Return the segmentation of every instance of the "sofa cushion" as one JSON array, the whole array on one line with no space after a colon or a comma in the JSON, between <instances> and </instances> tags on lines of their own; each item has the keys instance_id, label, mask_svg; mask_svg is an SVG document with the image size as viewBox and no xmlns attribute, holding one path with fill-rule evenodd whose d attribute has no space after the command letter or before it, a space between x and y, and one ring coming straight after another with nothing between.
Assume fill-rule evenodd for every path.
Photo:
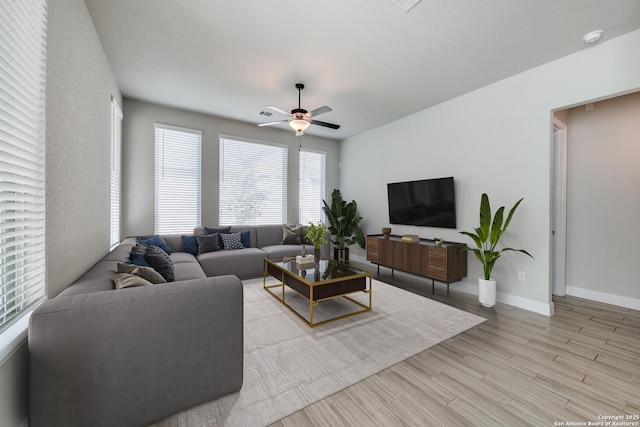
<instances>
[{"instance_id":1,"label":"sofa cushion","mask_svg":"<svg viewBox=\"0 0 640 427\"><path fill-rule=\"evenodd\" d=\"M303 245L273 245L260 248L267 254L267 255L270 260L275 261L282 261L283 257L293 257L301 254ZM313 254L314 248L310 245L304 245L307 253Z\"/></svg>"},{"instance_id":2,"label":"sofa cushion","mask_svg":"<svg viewBox=\"0 0 640 427\"><path fill-rule=\"evenodd\" d=\"M164 240L159 236L155 235L151 237L146 239L138 239L138 242L159 247L160 248L165 252L170 255L171 251Z\"/></svg>"},{"instance_id":3,"label":"sofa cushion","mask_svg":"<svg viewBox=\"0 0 640 427\"><path fill-rule=\"evenodd\" d=\"M212 233L214 234L199 235L195 235L198 246L198 250L197 255L210 252L219 251L220 249L220 242L219 233Z\"/></svg>"},{"instance_id":4,"label":"sofa cushion","mask_svg":"<svg viewBox=\"0 0 640 427\"><path fill-rule=\"evenodd\" d=\"M242 279L263 276L264 260L267 256L265 252L257 248L246 248L239 250L210 252L198 255L197 258L206 275L210 277L222 275L235 275Z\"/></svg>"},{"instance_id":5,"label":"sofa cushion","mask_svg":"<svg viewBox=\"0 0 640 427\"><path fill-rule=\"evenodd\" d=\"M283 234L283 224L268 224L266 225L256 225L256 247L261 248L266 246L277 245L282 242Z\"/></svg>"},{"instance_id":6,"label":"sofa cushion","mask_svg":"<svg viewBox=\"0 0 640 427\"><path fill-rule=\"evenodd\" d=\"M114 279L115 289L120 289L132 287L144 286L153 285L151 282L139 276L127 273L118 273Z\"/></svg>"},{"instance_id":7,"label":"sofa cushion","mask_svg":"<svg viewBox=\"0 0 640 427\"><path fill-rule=\"evenodd\" d=\"M134 264L118 263L117 268L118 274L124 273L134 275L142 278L150 282L151 284L166 283L167 281L161 274L151 267L138 266Z\"/></svg>"},{"instance_id":8,"label":"sofa cushion","mask_svg":"<svg viewBox=\"0 0 640 427\"><path fill-rule=\"evenodd\" d=\"M144 258L150 266L164 277L167 282L173 282L175 277L174 274L174 267L170 257L165 251L154 245L148 245Z\"/></svg>"},{"instance_id":9,"label":"sofa cushion","mask_svg":"<svg viewBox=\"0 0 640 427\"><path fill-rule=\"evenodd\" d=\"M241 233L227 233L223 234L219 234L222 241L223 249L226 250L237 250L245 248L241 241Z\"/></svg>"}]
</instances>

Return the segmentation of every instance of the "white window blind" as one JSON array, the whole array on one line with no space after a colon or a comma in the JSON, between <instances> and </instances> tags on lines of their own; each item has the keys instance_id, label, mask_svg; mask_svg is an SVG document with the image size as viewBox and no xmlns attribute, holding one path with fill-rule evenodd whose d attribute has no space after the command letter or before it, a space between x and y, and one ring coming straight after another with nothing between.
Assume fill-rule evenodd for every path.
<instances>
[{"instance_id":1,"label":"white window blind","mask_svg":"<svg viewBox=\"0 0 640 427\"><path fill-rule=\"evenodd\" d=\"M324 222L325 215L322 208L325 197L325 185L326 153L301 148L299 156L299 220L301 224L308 224L311 222Z\"/></svg>"},{"instance_id":2,"label":"white window blind","mask_svg":"<svg viewBox=\"0 0 640 427\"><path fill-rule=\"evenodd\" d=\"M112 96L111 105L111 202L110 221L111 219L110 236L110 244L112 248L120 242L120 205L121 195L120 191L121 173L121 132L123 115L120 108Z\"/></svg>"},{"instance_id":3,"label":"white window blind","mask_svg":"<svg viewBox=\"0 0 640 427\"><path fill-rule=\"evenodd\" d=\"M201 145L202 135L201 131L165 125L155 123L155 233L192 233L194 228L201 225Z\"/></svg>"},{"instance_id":4,"label":"white window blind","mask_svg":"<svg viewBox=\"0 0 640 427\"><path fill-rule=\"evenodd\" d=\"M219 179L220 183L219 192L219 223L224 225L239 224L282 224L287 222L287 172L288 146L236 139L221 136L219 147L220 152Z\"/></svg>"},{"instance_id":5,"label":"white window blind","mask_svg":"<svg viewBox=\"0 0 640 427\"><path fill-rule=\"evenodd\" d=\"M45 282L45 101L46 75L46 29L47 7L46 0L8 0L0 2L0 104L0 331L11 333L7 329L44 296Z\"/></svg>"}]
</instances>

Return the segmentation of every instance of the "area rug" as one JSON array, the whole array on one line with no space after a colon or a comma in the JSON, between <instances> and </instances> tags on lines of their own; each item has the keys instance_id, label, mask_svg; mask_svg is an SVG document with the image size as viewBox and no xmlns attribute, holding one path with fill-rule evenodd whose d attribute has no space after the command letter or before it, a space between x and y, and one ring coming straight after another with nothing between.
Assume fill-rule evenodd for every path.
<instances>
[{"instance_id":1,"label":"area rug","mask_svg":"<svg viewBox=\"0 0 640 427\"><path fill-rule=\"evenodd\" d=\"M480 323L485 319L383 283L373 279L373 310L368 312L313 328L309 327L273 297L264 291L262 278L244 281L244 311L245 325L244 382L241 391L177 414L179 427L228 426L267 426L311 404L362 380ZM319 303L314 313L315 319L355 309L353 305L341 298ZM308 309L308 304L289 290L286 297L290 304L301 310ZM365 293L355 298L364 301ZM277 283L275 279L269 278L267 283Z\"/></svg>"}]
</instances>

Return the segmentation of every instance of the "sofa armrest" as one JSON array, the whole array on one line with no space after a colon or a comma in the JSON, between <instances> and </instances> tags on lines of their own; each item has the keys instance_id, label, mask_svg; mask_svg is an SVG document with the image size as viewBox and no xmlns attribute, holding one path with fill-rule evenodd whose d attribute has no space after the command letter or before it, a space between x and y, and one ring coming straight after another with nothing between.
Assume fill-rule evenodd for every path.
<instances>
[{"instance_id":1,"label":"sofa armrest","mask_svg":"<svg viewBox=\"0 0 640 427\"><path fill-rule=\"evenodd\" d=\"M193 406L239 390L242 386L243 366L243 289L241 281L236 276L221 276L173 283L55 298L42 304L31 317L29 331L30 371L30 423L32 427L57 425L72 426L136 426L148 424Z\"/></svg>"}]
</instances>

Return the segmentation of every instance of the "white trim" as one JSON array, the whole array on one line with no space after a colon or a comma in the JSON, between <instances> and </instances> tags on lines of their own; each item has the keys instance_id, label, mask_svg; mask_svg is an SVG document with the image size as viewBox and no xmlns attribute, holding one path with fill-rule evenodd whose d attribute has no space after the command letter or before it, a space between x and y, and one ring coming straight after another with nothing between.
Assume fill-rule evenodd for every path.
<instances>
[{"instance_id":1,"label":"white trim","mask_svg":"<svg viewBox=\"0 0 640 427\"><path fill-rule=\"evenodd\" d=\"M567 193L567 164L568 160L567 153L567 125L553 116L552 137L552 148L553 158L552 162L551 193L552 197L551 204L553 208L551 215L551 265L550 280L551 286L550 293L561 296L566 295L566 265Z\"/></svg>"},{"instance_id":2,"label":"white trim","mask_svg":"<svg viewBox=\"0 0 640 427\"><path fill-rule=\"evenodd\" d=\"M640 310L640 299L617 295L571 286L566 286L567 294L568 295L576 297L627 308L635 310Z\"/></svg>"},{"instance_id":3,"label":"white trim","mask_svg":"<svg viewBox=\"0 0 640 427\"><path fill-rule=\"evenodd\" d=\"M25 312L10 326L0 334L0 364L4 363L5 359L9 356L27 339L29 322L30 317L35 308Z\"/></svg>"},{"instance_id":4,"label":"white trim","mask_svg":"<svg viewBox=\"0 0 640 427\"><path fill-rule=\"evenodd\" d=\"M194 129L175 126L158 123L154 123L154 128L170 130L187 133L194 134L201 136L204 132L201 130Z\"/></svg>"},{"instance_id":5,"label":"white trim","mask_svg":"<svg viewBox=\"0 0 640 427\"><path fill-rule=\"evenodd\" d=\"M552 317L554 313L554 303L545 303L525 298L502 292L498 292L496 297L497 301L503 303L529 311ZM456 282L450 284L450 288L458 290L462 292L478 296L478 285L464 281ZM398 274L417 279L423 278L426 281L430 281L430 279L396 270L395 269L394 274ZM358 262L368 263L367 259L359 255L350 255L350 258ZM425 282L425 286L431 287L431 283ZM373 279L377 278L374 274Z\"/></svg>"},{"instance_id":6,"label":"white trim","mask_svg":"<svg viewBox=\"0 0 640 427\"><path fill-rule=\"evenodd\" d=\"M545 303L503 292L497 292L496 299L499 302L530 311L548 316L552 316L554 313L554 303ZM450 287L472 295L478 295L478 285L469 283L465 281L455 282L450 284Z\"/></svg>"}]
</instances>

